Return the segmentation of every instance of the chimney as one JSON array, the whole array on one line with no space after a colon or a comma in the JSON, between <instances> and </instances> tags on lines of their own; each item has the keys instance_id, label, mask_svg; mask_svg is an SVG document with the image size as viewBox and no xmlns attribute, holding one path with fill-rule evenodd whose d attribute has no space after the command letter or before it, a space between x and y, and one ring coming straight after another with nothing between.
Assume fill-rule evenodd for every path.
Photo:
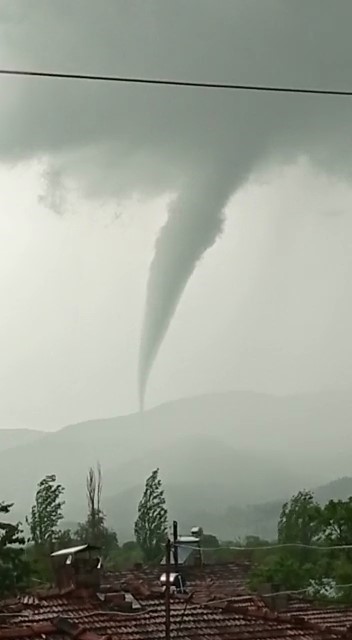
<instances>
[{"instance_id":1,"label":"chimney","mask_svg":"<svg viewBox=\"0 0 352 640\"><path fill-rule=\"evenodd\" d=\"M257 588L257 592L264 602L269 609L279 612L286 610L288 607L288 597L287 592L282 589L281 585L276 584L264 583Z\"/></svg>"},{"instance_id":2,"label":"chimney","mask_svg":"<svg viewBox=\"0 0 352 640\"><path fill-rule=\"evenodd\" d=\"M62 591L69 588L74 586L75 581L74 574L72 566L63 564L55 562L53 565L53 572L56 586Z\"/></svg>"},{"instance_id":3,"label":"chimney","mask_svg":"<svg viewBox=\"0 0 352 640\"><path fill-rule=\"evenodd\" d=\"M201 546L201 542L203 534L203 528L199 526L194 526L191 530L191 535L194 539L196 542L195 541L195 546L197 546L197 551L194 552L194 562L195 566L202 567L203 563L203 555Z\"/></svg>"},{"instance_id":4,"label":"chimney","mask_svg":"<svg viewBox=\"0 0 352 640\"><path fill-rule=\"evenodd\" d=\"M51 555L53 563L54 574L56 579L57 586L61 589L69 587L98 590L100 585L101 571L101 559L98 554L98 548L91 545L81 545L79 546L61 550L56 552Z\"/></svg>"},{"instance_id":5,"label":"chimney","mask_svg":"<svg viewBox=\"0 0 352 640\"><path fill-rule=\"evenodd\" d=\"M287 592L284 591L280 593L275 593L277 594L273 596L273 606L276 611L279 612L287 611L289 605Z\"/></svg>"}]
</instances>

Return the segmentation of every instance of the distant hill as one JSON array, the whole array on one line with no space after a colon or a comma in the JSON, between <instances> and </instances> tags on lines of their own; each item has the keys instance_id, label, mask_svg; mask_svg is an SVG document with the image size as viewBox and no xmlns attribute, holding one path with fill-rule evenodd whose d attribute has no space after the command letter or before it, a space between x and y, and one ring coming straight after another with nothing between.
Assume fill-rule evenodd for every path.
<instances>
[{"instance_id":1,"label":"distant hill","mask_svg":"<svg viewBox=\"0 0 352 640\"><path fill-rule=\"evenodd\" d=\"M317 488L314 493L316 498L321 504L325 504L327 502L331 500L345 500L352 496L352 477L342 477Z\"/></svg>"},{"instance_id":2,"label":"distant hill","mask_svg":"<svg viewBox=\"0 0 352 640\"><path fill-rule=\"evenodd\" d=\"M232 539L236 537L243 537L247 535L257 535L266 539L273 539L277 533L277 525L280 513L284 500L277 500L271 502L243 507L238 505L230 507L221 514L204 514L204 518L200 520L208 530L216 531L221 538L225 539ZM352 477L344 477L321 486L312 489L317 500L320 504L324 505L330 500L347 500L352 494Z\"/></svg>"},{"instance_id":3,"label":"distant hill","mask_svg":"<svg viewBox=\"0 0 352 640\"><path fill-rule=\"evenodd\" d=\"M223 521L222 529L227 536L236 529L258 528L260 523L250 505L284 499L300 488L320 485L331 479L348 473L350 465L352 403L349 394L330 394L277 397L247 392L231 392L185 399L165 404L145 412L107 419L99 419L68 426L58 431L34 436L0 452L0 474L1 498L15 501L17 517L22 517L29 510L37 482L47 473L55 473L66 488L67 518L74 521L81 519L85 512L85 476L88 467L100 460L104 474L104 507L119 529L127 529L126 523L133 520L138 500L145 478L158 465L168 493L172 515L187 523L208 520L215 532L217 521Z\"/></svg>"},{"instance_id":4,"label":"distant hill","mask_svg":"<svg viewBox=\"0 0 352 640\"><path fill-rule=\"evenodd\" d=\"M261 505L223 507L223 496L219 490L220 499L216 501L216 489L211 485L201 486L184 484L180 485L166 484L165 491L168 509L173 518L178 519L180 530L184 533L188 533L193 526L202 526L205 531L213 533L223 540L232 540L243 538L247 535L257 535L269 539L276 537L277 521L283 500ZM133 534L133 527L136 517L138 503L143 488L140 484L105 500L104 504L108 517L109 524L118 531L119 537L122 541L130 539Z\"/></svg>"},{"instance_id":5,"label":"distant hill","mask_svg":"<svg viewBox=\"0 0 352 640\"><path fill-rule=\"evenodd\" d=\"M277 534L277 525L283 502L292 495L288 492L282 499L250 505L243 505L239 499L232 506L223 507L224 501L221 486L215 485L166 485L166 494L168 506L174 517L178 520L183 531L188 532L192 526L202 526L206 531L214 533L223 540L232 540L243 538L247 535L256 535L266 539L274 539ZM119 531L121 539L128 539L131 535L136 515L136 507L142 491L142 486L138 486L109 498L105 503L110 523ZM332 499L336 500L340 499L344 500L352 496L352 477L344 477L313 489L316 498L322 505ZM225 494L225 500L231 505L231 496Z\"/></svg>"},{"instance_id":6,"label":"distant hill","mask_svg":"<svg viewBox=\"0 0 352 640\"><path fill-rule=\"evenodd\" d=\"M40 438L43 434L43 432L34 430L26 429L0 429L0 452L7 450L10 448L15 447L22 445L26 445Z\"/></svg>"}]
</instances>

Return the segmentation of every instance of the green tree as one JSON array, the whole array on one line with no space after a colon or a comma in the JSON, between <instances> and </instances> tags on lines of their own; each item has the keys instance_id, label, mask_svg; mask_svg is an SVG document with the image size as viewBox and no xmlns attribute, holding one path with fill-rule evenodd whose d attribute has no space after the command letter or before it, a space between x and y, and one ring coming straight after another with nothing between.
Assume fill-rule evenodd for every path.
<instances>
[{"instance_id":1,"label":"green tree","mask_svg":"<svg viewBox=\"0 0 352 640\"><path fill-rule=\"evenodd\" d=\"M281 512L278 525L278 540L280 544L295 544L310 545L317 541L322 536L322 510L319 504L315 501L313 492L308 491L301 491L292 497L289 502L284 503Z\"/></svg>"},{"instance_id":2,"label":"green tree","mask_svg":"<svg viewBox=\"0 0 352 640\"><path fill-rule=\"evenodd\" d=\"M101 547L105 560L119 547L116 532L106 526L106 517L101 506L101 501L103 484L101 467L98 463L96 472L91 466L88 472L86 480L86 490L88 506L88 512L86 521L79 524L75 534L77 541L81 543L89 543Z\"/></svg>"},{"instance_id":3,"label":"green tree","mask_svg":"<svg viewBox=\"0 0 352 640\"><path fill-rule=\"evenodd\" d=\"M268 540L264 539L259 536L255 535L247 535L244 540L244 545L245 547L254 548L265 547L271 544Z\"/></svg>"},{"instance_id":4,"label":"green tree","mask_svg":"<svg viewBox=\"0 0 352 640\"><path fill-rule=\"evenodd\" d=\"M163 551L163 546L166 540L167 532L167 513L165 499L161 481L159 477L159 469L155 469L146 481L144 493L138 507L138 515L134 528L136 540L142 551L146 561L151 562L157 561L162 557Z\"/></svg>"},{"instance_id":5,"label":"green tree","mask_svg":"<svg viewBox=\"0 0 352 640\"><path fill-rule=\"evenodd\" d=\"M34 543L35 547L40 548L43 552L48 553L52 551L60 533L58 526L63 517L63 512L64 501L60 499L64 491L63 486L56 482L56 476L54 474L46 476L39 482L35 498L35 502L31 510L30 516L25 519L30 531L30 540Z\"/></svg>"},{"instance_id":6,"label":"green tree","mask_svg":"<svg viewBox=\"0 0 352 640\"><path fill-rule=\"evenodd\" d=\"M201 538L201 543L202 547L212 549L216 549L220 547L220 544L218 538L214 535L212 534L202 533Z\"/></svg>"},{"instance_id":7,"label":"green tree","mask_svg":"<svg viewBox=\"0 0 352 640\"><path fill-rule=\"evenodd\" d=\"M111 566L114 570L122 570L129 569L133 567L137 564L141 564L143 560L143 555L141 550L137 542L134 540L125 542L118 550L113 552L110 556L107 564Z\"/></svg>"},{"instance_id":8,"label":"green tree","mask_svg":"<svg viewBox=\"0 0 352 640\"><path fill-rule=\"evenodd\" d=\"M64 529L59 531L57 537L56 541L56 545L58 549L62 549L69 548L75 545L75 539L71 530L69 529Z\"/></svg>"},{"instance_id":9,"label":"green tree","mask_svg":"<svg viewBox=\"0 0 352 640\"><path fill-rule=\"evenodd\" d=\"M301 570L301 582L297 577L297 585L302 586L306 583L306 576L310 573L310 568L321 561L321 556L315 550L309 549L309 546L316 544L322 539L323 531L322 510L321 506L317 503L312 492L303 490L294 495L291 500L283 505L279 519L278 528L278 540L279 544L293 544L302 545L302 548L293 548L281 553L281 559L283 564L288 556L291 562L295 562Z\"/></svg>"},{"instance_id":10,"label":"green tree","mask_svg":"<svg viewBox=\"0 0 352 640\"><path fill-rule=\"evenodd\" d=\"M25 558L24 549L25 540L20 523L15 524L1 521L0 524L0 594L5 595L17 592L28 585L30 574L30 567ZM10 512L13 504L0 502L0 515L6 517Z\"/></svg>"},{"instance_id":11,"label":"green tree","mask_svg":"<svg viewBox=\"0 0 352 640\"><path fill-rule=\"evenodd\" d=\"M323 552L308 547L316 545L323 540L324 531L322 507L315 501L313 493L308 491L300 491L284 504L281 511L278 524L278 547L274 549L263 550L256 556L257 566L253 572L251 581L253 586L263 583L271 583L287 589L298 589L308 587L312 580L321 581L326 570L326 558ZM288 545L286 549L282 549L279 545ZM305 545L297 548L293 545Z\"/></svg>"},{"instance_id":12,"label":"green tree","mask_svg":"<svg viewBox=\"0 0 352 640\"><path fill-rule=\"evenodd\" d=\"M322 511L322 518L324 530L324 540L334 545L350 545L352 538L352 497L350 497L346 500L331 500L327 503Z\"/></svg>"},{"instance_id":13,"label":"green tree","mask_svg":"<svg viewBox=\"0 0 352 640\"><path fill-rule=\"evenodd\" d=\"M345 500L330 500L324 507L322 511L323 531L323 535L324 545L341 546L345 545L349 547L352 537L352 496ZM335 578L337 584L352 584L352 553L350 548L340 549L332 549L324 553L325 571L325 575L332 576ZM352 589L344 589L343 594L345 598L351 595Z\"/></svg>"},{"instance_id":14,"label":"green tree","mask_svg":"<svg viewBox=\"0 0 352 640\"><path fill-rule=\"evenodd\" d=\"M312 579L317 576L316 569L313 564L307 563L303 565L287 552L277 555L268 555L261 564L255 567L251 573L250 582L251 586L256 588L264 584L277 585L277 588L290 589L294 590L307 587Z\"/></svg>"},{"instance_id":15,"label":"green tree","mask_svg":"<svg viewBox=\"0 0 352 640\"><path fill-rule=\"evenodd\" d=\"M101 548L103 557L106 559L115 551L119 548L118 538L116 532L105 525L105 515L100 515L95 524L94 537L91 536L92 529L91 522L88 517L87 521L83 523L79 523L74 537L77 542L81 544L85 544L88 543L93 544Z\"/></svg>"}]
</instances>

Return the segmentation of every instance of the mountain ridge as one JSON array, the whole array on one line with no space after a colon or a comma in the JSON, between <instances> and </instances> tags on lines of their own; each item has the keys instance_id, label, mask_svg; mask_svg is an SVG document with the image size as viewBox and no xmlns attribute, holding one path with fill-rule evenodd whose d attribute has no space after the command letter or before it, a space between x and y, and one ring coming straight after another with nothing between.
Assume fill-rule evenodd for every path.
<instances>
[{"instance_id":1,"label":"mountain ridge","mask_svg":"<svg viewBox=\"0 0 352 640\"><path fill-rule=\"evenodd\" d=\"M14 429L6 428L0 428L0 452L7 450L19 445L26 444L37 439L41 437L45 432L38 430L26 428L18 428Z\"/></svg>"},{"instance_id":2,"label":"mountain ridge","mask_svg":"<svg viewBox=\"0 0 352 640\"><path fill-rule=\"evenodd\" d=\"M141 487L153 468L161 465L164 486L176 486L180 484L179 474L182 468L182 484L195 487L220 487L214 499L224 511L231 504L242 506L288 496L294 491L305 486L316 486L342 475L346 475L349 468L349 448L352 444L352 438L348 426L352 418L352 403L349 394L308 394L292 396L273 396L247 391L228 391L223 393L205 394L164 403L147 411L109 418L95 419L66 426L54 432L40 432L40 436L32 441L19 444L0 453L0 482L5 494L0 497L14 502L20 516L27 512L33 499L37 482L47 473L55 473L66 489L68 511L80 509L79 519L85 508L85 477L88 467L100 460L104 475L104 495L108 498L137 485ZM198 506L197 493L194 489L194 510ZM23 482L22 468L26 470L26 483Z\"/></svg>"}]
</instances>

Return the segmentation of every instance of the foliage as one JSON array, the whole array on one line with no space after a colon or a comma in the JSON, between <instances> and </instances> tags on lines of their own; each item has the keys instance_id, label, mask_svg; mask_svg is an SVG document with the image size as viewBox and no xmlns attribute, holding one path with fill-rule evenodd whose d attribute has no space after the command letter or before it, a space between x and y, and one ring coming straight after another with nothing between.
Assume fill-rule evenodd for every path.
<instances>
[{"instance_id":1,"label":"foliage","mask_svg":"<svg viewBox=\"0 0 352 640\"><path fill-rule=\"evenodd\" d=\"M163 548L167 535L167 513L165 499L161 481L159 477L159 469L155 469L146 481L144 493L138 507L138 516L135 525L135 535L137 542L142 550L145 560L149 562L159 561L163 554Z\"/></svg>"},{"instance_id":2,"label":"foliage","mask_svg":"<svg viewBox=\"0 0 352 640\"><path fill-rule=\"evenodd\" d=\"M143 554L141 549L136 541L127 541L120 547L112 553L110 555L106 564L109 568L110 565L115 570L122 570L134 568L133 567L138 564L141 564L143 560Z\"/></svg>"},{"instance_id":3,"label":"foliage","mask_svg":"<svg viewBox=\"0 0 352 640\"><path fill-rule=\"evenodd\" d=\"M70 529L59 530L57 536L56 543L56 547L59 549L63 549L71 547L75 545L76 541Z\"/></svg>"},{"instance_id":4,"label":"foliage","mask_svg":"<svg viewBox=\"0 0 352 640\"><path fill-rule=\"evenodd\" d=\"M31 540L36 547L40 547L43 551L48 552L52 551L59 535L58 525L63 518L62 510L65 502L60 498L64 492L64 487L56 482L56 476L54 474L46 476L39 482L35 498L35 502L31 510L30 516L25 519L29 527Z\"/></svg>"},{"instance_id":5,"label":"foliage","mask_svg":"<svg viewBox=\"0 0 352 640\"><path fill-rule=\"evenodd\" d=\"M89 533L89 541L93 544L99 545L102 527L104 526L104 515L101 508L102 482L102 473L100 464L98 463L97 468L97 472L91 467L88 472L86 480L86 487L88 506L88 516L87 521Z\"/></svg>"},{"instance_id":6,"label":"foliage","mask_svg":"<svg viewBox=\"0 0 352 640\"><path fill-rule=\"evenodd\" d=\"M24 548L25 541L21 527L19 523L15 524L1 521L0 524L0 595L4 595L19 591L28 585L30 574L30 567L25 557ZM8 503L0 502L0 512L1 516L7 516L10 512L13 505Z\"/></svg>"},{"instance_id":7,"label":"foliage","mask_svg":"<svg viewBox=\"0 0 352 640\"><path fill-rule=\"evenodd\" d=\"M94 544L102 549L103 557L108 558L112 553L118 549L118 539L115 531L107 527L105 523L106 517L101 506L101 500L103 484L101 467L98 463L96 472L93 468L89 469L86 480L86 487L88 507L88 512L86 521L79 524L75 534L75 538L77 542Z\"/></svg>"},{"instance_id":8,"label":"foliage","mask_svg":"<svg viewBox=\"0 0 352 640\"><path fill-rule=\"evenodd\" d=\"M244 546L247 548L252 548L265 547L270 545L271 544L268 540L264 539L259 536L255 535L247 535L244 540Z\"/></svg>"},{"instance_id":9,"label":"foliage","mask_svg":"<svg viewBox=\"0 0 352 640\"><path fill-rule=\"evenodd\" d=\"M202 547L211 549L215 549L219 548L220 544L218 539L215 535L211 534L203 533L201 537L201 543Z\"/></svg>"},{"instance_id":10,"label":"foliage","mask_svg":"<svg viewBox=\"0 0 352 640\"><path fill-rule=\"evenodd\" d=\"M324 530L324 539L334 545L347 545L351 544L352 536L352 496L345 501L339 500L335 501L331 500L326 504L322 514L322 519Z\"/></svg>"},{"instance_id":11,"label":"foliage","mask_svg":"<svg viewBox=\"0 0 352 640\"><path fill-rule=\"evenodd\" d=\"M278 544L289 545L285 550L281 547L268 551L252 573L250 582L254 587L262 583L272 583L288 589L308 588L317 594L343 601L352 596L352 589L338 589L333 585L348 585L352 583L352 555L350 549L330 549L325 547L334 546L349 545L352 538L352 497L345 501L330 501L322 508L315 500L312 492L302 491L293 496L291 500L283 505L278 525ZM303 548L297 545L305 545Z\"/></svg>"},{"instance_id":12,"label":"foliage","mask_svg":"<svg viewBox=\"0 0 352 640\"><path fill-rule=\"evenodd\" d=\"M313 493L308 491L300 491L287 502L283 505L280 516L278 526L278 540L280 544L298 543L304 545L310 545L317 541L321 532L321 519L322 511L320 505L315 501Z\"/></svg>"},{"instance_id":13,"label":"foliage","mask_svg":"<svg viewBox=\"0 0 352 640\"><path fill-rule=\"evenodd\" d=\"M103 557L106 558L119 547L118 540L116 532L105 525L105 514L100 514L93 524L90 517L87 518L86 522L79 524L75 533L74 536L77 543L85 544L86 543L94 544L101 548Z\"/></svg>"}]
</instances>

